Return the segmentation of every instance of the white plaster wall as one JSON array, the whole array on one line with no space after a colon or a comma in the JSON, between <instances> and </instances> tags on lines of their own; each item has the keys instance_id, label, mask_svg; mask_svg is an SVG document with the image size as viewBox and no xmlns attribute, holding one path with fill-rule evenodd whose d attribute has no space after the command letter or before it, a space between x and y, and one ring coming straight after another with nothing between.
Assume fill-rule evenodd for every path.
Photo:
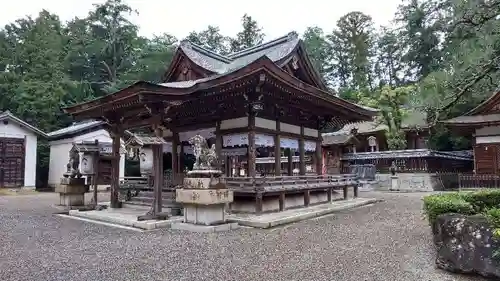
<instances>
[{"instance_id":1,"label":"white plaster wall","mask_svg":"<svg viewBox=\"0 0 500 281\"><path fill-rule=\"evenodd\" d=\"M300 126L298 126L286 123L280 123L280 131L285 132L292 133L300 135Z\"/></svg>"},{"instance_id":2,"label":"white plaster wall","mask_svg":"<svg viewBox=\"0 0 500 281\"><path fill-rule=\"evenodd\" d=\"M222 130L229 129L247 127L248 125L248 117L243 117L239 118L231 119L221 121L221 123L220 127Z\"/></svg>"},{"instance_id":3,"label":"white plaster wall","mask_svg":"<svg viewBox=\"0 0 500 281\"><path fill-rule=\"evenodd\" d=\"M92 142L97 139L100 142L112 143L112 140L107 131L103 129L69 138L50 142L49 176L48 181L48 185L54 186L59 184L61 178L66 171L66 166L69 159L69 152L72 147L73 143L88 142ZM125 155L121 153L120 162L120 177L124 177L125 167Z\"/></svg>"},{"instance_id":4,"label":"white plaster wall","mask_svg":"<svg viewBox=\"0 0 500 281\"><path fill-rule=\"evenodd\" d=\"M496 135L500 136L500 126L487 126L485 127L484 127L476 129L475 134L477 136L489 136Z\"/></svg>"},{"instance_id":5,"label":"white plaster wall","mask_svg":"<svg viewBox=\"0 0 500 281\"><path fill-rule=\"evenodd\" d=\"M272 120L264 119L265 118L256 117L255 119L255 123L256 127L264 128L274 130L276 130L276 121Z\"/></svg>"},{"instance_id":6,"label":"white plaster wall","mask_svg":"<svg viewBox=\"0 0 500 281\"><path fill-rule=\"evenodd\" d=\"M24 163L25 161L24 182L24 186L34 188L36 184L36 174L37 140L37 136L33 132L22 127L16 123L9 120L8 124L6 126L2 121L0 124L0 137L17 138L21 139L25 139L25 156Z\"/></svg>"},{"instance_id":7,"label":"white plaster wall","mask_svg":"<svg viewBox=\"0 0 500 281\"><path fill-rule=\"evenodd\" d=\"M319 137L319 132L318 130L305 127L304 130L304 135L314 137Z\"/></svg>"}]
</instances>

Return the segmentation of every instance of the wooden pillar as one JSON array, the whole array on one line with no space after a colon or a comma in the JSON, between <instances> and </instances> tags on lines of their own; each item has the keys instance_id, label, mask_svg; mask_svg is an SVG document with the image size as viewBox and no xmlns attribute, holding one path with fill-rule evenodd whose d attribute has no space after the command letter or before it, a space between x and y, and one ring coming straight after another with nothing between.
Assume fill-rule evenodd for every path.
<instances>
[{"instance_id":1,"label":"wooden pillar","mask_svg":"<svg viewBox=\"0 0 500 281\"><path fill-rule=\"evenodd\" d=\"M179 169L178 166L178 153L177 149L179 142L179 135L177 131L173 131L172 144L172 183L175 185L179 184L177 182L178 175L177 174Z\"/></svg>"},{"instance_id":2,"label":"wooden pillar","mask_svg":"<svg viewBox=\"0 0 500 281\"><path fill-rule=\"evenodd\" d=\"M275 165L274 170L275 168L275 176L280 176L281 174L281 158L280 131L280 121L278 120L276 120L276 134L274 138L274 144L275 148L274 152L275 156L275 160L274 161Z\"/></svg>"},{"instance_id":3,"label":"wooden pillar","mask_svg":"<svg viewBox=\"0 0 500 281\"><path fill-rule=\"evenodd\" d=\"M306 174L305 161L305 147L304 132L304 128L302 125L300 128L300 133L301 135L299 139L299 173L300 175L304 175Z\"/></svg>"},{"instance_id":4,"label":"wooden pillar","mask_svg":"<svg viewBox=\"0 0 500 281\"><path fill-rule=\"evenodd\" d=\"M323 162L322 145L322 141L320 140L319 139L316 143L316 149L315 153L316 157L316 174L318 175L322 175L323 173Z\"/></svg>"},{"instance_id":5,"label":"wooden pillar","mask_svg":"<svg viewBox=\"0 0 500 281\"><path fill-rule=\"evenodd\" d=\"M98 168L99 166L100 152L99 150L93 153L93 173L91 177L91 181L90 183L93 189L93 196L92 201L95 206L99 205L98 204L98 190L97 192L98 182L99 170ZM96 138L95 143L96 145L99 149L99 142Z\"/></svg>"},{"instance_id":6,"label":"wooden pillar","mask_svg":"<svg viewBox=\"0 0 500 281\"><path fill-rule=\"evenodd\" d=\"M184 169L185 165L184 160L184 146L182 142L180 141L179 140L180 147L179 160L179 173L182 174L184 173Z\"/></svg>"},{"instance_id":7,"label":"wooden pillar","mask_svg":"<svg viewBox=\"0 0 500 281\"><path fill-rule=\"evenodd\" d=\"M163 145L159 144L152 145L153 159L153 166L154 188L154 195L155 201L154 210L154 214L158 214L162 212L162 190L164 181L163 164Z\"/></svg>"},{"instance_id":8,"label":"wooden pillar","mask_svg":"<svg viewBox=\"0 0 500 281\"><path fill-rule=\"evenodd\" d=\"M249 131L248 132L248 176L251 177L255 177L256 175L256 157L255 136L255 113L251 112L250 111L248 118L248 122L249 126L248 127Z\"/></svg>"},{"instance_id":9,"label":"wooden pillar","mask_svg":"<svg viewBox=\"0 0 500 281\"><path fill-rule=\"evenodd\" d=\"M216 167L220 170L222 170L222 162L223 164L222 151L223 141L221 132L220 131L221 122L219 120L216 124L215 135L215 146L217 159L216 162Z\"/></svg>"},{"instance_id":10,"label":"wooden pillar","mask_svg":"<svg viewBox=\"0 0 500 281\"><path fill-rule=\"evenodd\" d=\"M122 130L117 128L113 128L113 129L110 133L112 141L112 151L111 168L112 166L111 173L111 179L110 202L110 208L120 208L121 206L118 196L119 192L120 156L120 151Z\"/></svg>"},{"instance_id":11,"label":"wooden pillar","mask_svg":"<svg viewBox=\"0 0 500 281\"><path fill-rule=\"evenodd\" d=\"M287 157L287 161L288 175L291 176L293 175L293 150L290 148L288 148L284 151L287 152L288 150Z\"/></svg>"}]
</instances>

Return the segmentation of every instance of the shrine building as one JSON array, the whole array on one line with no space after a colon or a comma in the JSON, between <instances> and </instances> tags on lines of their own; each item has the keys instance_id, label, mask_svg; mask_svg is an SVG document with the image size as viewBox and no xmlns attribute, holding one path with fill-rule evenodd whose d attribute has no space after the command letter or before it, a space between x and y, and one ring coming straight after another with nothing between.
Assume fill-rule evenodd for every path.
<instances>
[{"instance_id":1,"label":"shrine building","mask_svg":"<svg viewBox=\"0 0 500 281\"><path fill-rule=\"evenodd\" d=\"M63 109L77 120L101 120L107 122L112 142L112 160L111 207L118 206L118 195L120 139L126 131L146 127L169 143L169 149L174 156L184 153L189 138L197 134L212 140L215 145L220 167L229 176L236 175L254 177L262 174L283 175L314 173L321 174L323 170L321 131L327 127L338 129L351 122L369 121L378 113L374 110L353 104L334 95L313 67L302 42L294 32L278 39L228 55L222 55L185 41L181 42L168 69L160 83L139 81L121 90L94 100ZM164 151L163 143L153 144L153 171L155 183L163 183L161 155ZM178 162L180 157L172 157L173 181L179 183L185 167Z\"/></svg>"},{"instance_id":2,"label":"shrine building","mask_svg":"<svg viewBox=\"0 0 500 281\"><path fill-rule=\"evenodd\" d=\"M461 116L446 120L441 122L461 135L468 134L473 134L473 140L474 170L476 174L500 174L500 92L497 92L473 109Z\"/></svg>"}]
</instances>

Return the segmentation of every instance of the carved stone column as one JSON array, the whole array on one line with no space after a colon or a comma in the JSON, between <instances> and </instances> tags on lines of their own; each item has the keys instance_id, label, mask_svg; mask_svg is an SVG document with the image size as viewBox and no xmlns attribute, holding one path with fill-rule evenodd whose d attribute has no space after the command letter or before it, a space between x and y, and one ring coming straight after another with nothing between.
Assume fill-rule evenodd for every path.
<instances>
[{"instance_id":1,"label":"carved stone column","mask_svg":"<svg viewBox=\"0 0 500 281\"><path fill-rule=\"evenodd\" d=\"M256 175L256 156L255 135L255 113L251 111L249 114L248 118L248 122L249 126L248 127L249 131L248 132L248 176L251 177L255 177Z\"/></svg>"},{"instance_id":2,"label":"carved stone column","mask_svg":"<svg viewBox=\"0 0 500 281\"><path fill-rule=\"evenodd\" d=\"M299 173L300 175L304 175L306 174L305 161L305 147L304 132L304 128L302 125L300 128L300 133L301 135L299 139Z\"/></svg>"}]
</instances>

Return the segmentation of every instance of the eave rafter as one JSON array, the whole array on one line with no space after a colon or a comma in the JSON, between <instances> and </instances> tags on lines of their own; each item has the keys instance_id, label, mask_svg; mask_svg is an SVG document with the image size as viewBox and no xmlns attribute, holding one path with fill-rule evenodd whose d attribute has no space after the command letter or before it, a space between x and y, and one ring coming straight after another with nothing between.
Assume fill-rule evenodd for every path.
<instances>
[{"instance_id":1,"label":"eave rafter","mask_svg":"<svg viewBox=\"0 0 500 281\"><path fill-rule=\"evenodd\" d=\"M240 111L242 98L239 96L250 95L256 91L256 86L261 82L264 96L272 97L271 104L277 103L283 106L290 106L303 111L305 115L310 114L314 116L325 116L336 112L341 113L340 119L353 120L370 120L374 113L345 101L319 89L304 83L286 72L265 56L256 60L247 66L227 74L192 82L181 87L177 84L167 85L158 85L145 82L138 82L118 92L93 101L67 108L64 110L77 118L98 118L102 116L114 115L123 119L119 122L127 122L129 127L135 124L140 125L152 115L150 107L159 102L164 109L168 109L164 117L181 122L186 125L190 122L195 122L213 116L222 114L224 110L230 111ZM220 105L227 104L224 109Z\"/></svg>"}]
</instances>

